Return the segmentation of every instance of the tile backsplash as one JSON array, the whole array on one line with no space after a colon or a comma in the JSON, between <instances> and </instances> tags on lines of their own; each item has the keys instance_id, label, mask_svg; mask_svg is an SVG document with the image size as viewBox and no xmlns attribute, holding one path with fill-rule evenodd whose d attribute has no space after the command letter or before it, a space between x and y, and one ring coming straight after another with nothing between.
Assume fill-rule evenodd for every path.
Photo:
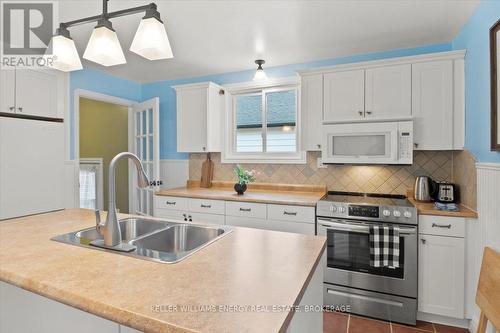
<instances>
[{"instance_id":1,"label":"tile backsplash","mask_svg":"<svg viewBox=\"0 0 500 333\"><path fill-rule=\"evenodd\" d=\"M461 203L474 210L477 210L477 186L476 159L468 150L464 150L462 151L457 151L453 152L453 182L457 184L460 192L459 198Z\"/></svg>"},{"instance_id":2,"label":"tile backsplash","mask_svg":"<svg viewBox=\"0 0 500 333\"><path fill-rule=\"evenodd\" d=\"M427 175L438 181L452 181L453 151L414 151L414 164L408 166L372 165L329 165L325 168L317 168L317 162L320 152L307 152L307 164L241 164L245 169L253 169L257 171L257 182L271 183L310 184L327 185L328 190L364 192L406 194L407 189L413 188L415 177L419 175ZM232 181L237 180L233 172L235 164L221 164L221 153L212 153L211 156L214 163L214 180L223 181ZM201 165L206 158L206 154L190 154L189 165L189 179L194 180L199 180L201 176Z\"/></svg>"}]
</instances>

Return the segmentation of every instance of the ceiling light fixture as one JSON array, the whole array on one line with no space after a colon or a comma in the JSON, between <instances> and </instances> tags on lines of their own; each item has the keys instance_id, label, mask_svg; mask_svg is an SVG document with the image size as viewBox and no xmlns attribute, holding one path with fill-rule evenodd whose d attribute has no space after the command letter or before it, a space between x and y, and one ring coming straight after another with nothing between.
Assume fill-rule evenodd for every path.
<instances>
[{"instance_id":1,"label":"ceiling light fixture","mask_svg":"<svg viewBox=\"0 0 500 333\"><path fill-rule=\"evenodd\" d=\"M258 66L253 79L255 81L267 79L267 76L265 72L262 67L262 66L265 62L264 60L260 59L256 60L255 61L255 62Z\"/></svg>"},{"instance_id":2,"label":"ceiling light fixture","mask_svg":"<svg viewBox=\"0 0 500 333\"><path fill-rule=\"evenodd\" d=\"M82 69L81 62L74 43L67 28L86 23L97 22L84 53L83 58L105 66L112 66L127 63L116 33L112 26L110 19L123 16L144 12L146 13L139 25L129 50L149 60L155 60L173 58L173 54L167 34L156 5L152 3L144 6L135 7L108 13L107 4L109 0L103 0L103 10L101 15L92 16L60 24L55 36L51 39L53 60L49 66L62 71L70 71Z\"/></svg>"}]
</instances>

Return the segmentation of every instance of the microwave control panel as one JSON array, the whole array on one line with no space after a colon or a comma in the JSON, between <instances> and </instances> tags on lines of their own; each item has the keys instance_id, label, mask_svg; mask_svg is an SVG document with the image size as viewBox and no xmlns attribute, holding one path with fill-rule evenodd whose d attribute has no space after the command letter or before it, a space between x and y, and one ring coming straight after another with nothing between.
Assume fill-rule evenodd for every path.
<instances>
[{"instance_id":1,"label":"microwave control panel","mask_svg":"<svg viewBox=\"0 0 500 333\"><path fill-rule=\"evenodd\" d=\"M398 140L398 144L399 160L401 164L411 164L413 159L413 122L399 122Z\"/></svg>"}]
</instances>

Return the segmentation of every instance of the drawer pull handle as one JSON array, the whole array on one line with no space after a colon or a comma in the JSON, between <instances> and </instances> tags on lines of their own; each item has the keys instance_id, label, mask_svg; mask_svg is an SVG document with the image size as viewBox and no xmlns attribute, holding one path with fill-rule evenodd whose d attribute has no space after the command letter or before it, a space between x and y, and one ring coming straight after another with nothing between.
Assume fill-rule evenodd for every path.
<instances>
[{"instance_id":1,"label":"drawer pull handle","mask_svg":"<svg viewBox=\"0 0 500 333\"><path fill-rule=\"evenodd\" d=\"M296 216L297 214L297 212L292 212L284 211L283 214L285 215Z\"/></svg>"},{"instance_id":2,"label":"drawer pull handle","mask_svg":"<svg viewBox=\"0 0 500 333\"><path fill-rule=\"evenodd\" d=\"M243 212L251 212L251 208L244 208L240 207L239 210Z\"/></svg>"},{"instance_id":3,"label":"drawer pull handle","mask_svg":"<svg viewBox=\"0 0 500 333\"><path fill-rule=\"evenodd\" d=\"M169 205L176 205L176 202L170 201L166 201L166 204Z\"/></svg>"},{"instance_id":4,"label":"drawer pull handle","mask_svg":"<svg viewBox=\"0 0 500 333\"><path fill-rule=\"evenodd\" d=\"M451 224L445 225L441 225L434 223L432 223L432 227L435 228L446 228L451 229Z\"/></svg>"},{"instance_id":5,"label":"drawer pull handle","mask_svg":"<svg viewBox=\"0 0 500 333\"><path fill-rule=\"evenodd\" d=\"M201 208L211 208L211 205L207 205L201 204L201 206L200 204Z\"/></svg>"}]
</instances>

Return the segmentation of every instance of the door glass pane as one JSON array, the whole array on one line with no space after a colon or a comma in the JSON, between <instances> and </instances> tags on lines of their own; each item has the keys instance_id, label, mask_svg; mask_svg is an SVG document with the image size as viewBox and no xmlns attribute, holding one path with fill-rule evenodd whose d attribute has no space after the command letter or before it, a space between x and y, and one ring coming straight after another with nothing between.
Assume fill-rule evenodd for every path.
<instances>
[{"instance_id":1,"label":"door glass pane","mask_svg":"<svg viewBox=\"0 0 500 333\"><path fill-rule=\"evenodd\" d=\"M331 137L332 143L332 155L337 156L386 156L389 154L386 150L386 135L382 134L376 135L359 135L333 136Z\"/></svg>"},{"instance_id":2,"label":"door glass pane","mask_svg":"<svg viewBox=\"0 0 500 333\"><path fill-rule=\"evenodd\" d=\"M141 133L140 130L140 113L136 113L136 135L139 135Z\"/></svg>"},{"instance_id":3,"label":"door glass pane","mask_svg":"<svg viewBox=\"0 0 500 333\"><path fill-rule=\"evenodd\" d=\"M143 111L141 112L142 116L142 134L146 134L147 132L146 126L147 124L146 115L146 111Z\"/></svg>"},{"instance_id":4,"label":"door glass pane","mask_svg":"<svg viewBox=\"0 0 500 333\"><path fill-rule=\"evenodd\" d=\"M153 137L153 135L150 135L148 139L149 141L149 158L151 161L154 160Z\"/></svg>"},{"instance_id":5,"label":"door glass pane","mask_svg":"<svg viewBox=\"0 0 500 333\"><path fill-rule=\"evenodd\" d=\"M149 124L149 128L148 126L149 130L148 133L153 133L153 111L152 109L148 109L148 114Z\"/></svg>"},{"instance_id":6,"label":"door glass pane","mask_svg":"<svg viewBox=\"0 0 500 333\"><path fill-rule=\"evenodd\" d=\"M235 97L236 105L236 152L263 152L262 133L262 99L260 94L258 95L242 95Z\"/></svg>"},{"instance_id":7,"label":"door glass pane","mask_svg":"<svg viewBox=\"0 0 500 333\"><path fill-rule=\"evenodd\" d=\"M142 154L142 158L140 159L145 160L147 159L146 153L147 155L147 146L146 148L147 140L146 142L147 138L148 137L142 137L142 149L141 147Z\"/></svg>"},{"instance_id":8,"label":"door glass pane","mask_svg":"<svg viewBox=\"0 0 500 333\"><path fill-rule=\"evenodd\" d=\"M283 91L266 93L267 134L266 149L269 152L294 152L297 150L296 137L296 116L297 112L296 101L296 90L289 90L287 91Z\"/></svg>"}]
</instances>

